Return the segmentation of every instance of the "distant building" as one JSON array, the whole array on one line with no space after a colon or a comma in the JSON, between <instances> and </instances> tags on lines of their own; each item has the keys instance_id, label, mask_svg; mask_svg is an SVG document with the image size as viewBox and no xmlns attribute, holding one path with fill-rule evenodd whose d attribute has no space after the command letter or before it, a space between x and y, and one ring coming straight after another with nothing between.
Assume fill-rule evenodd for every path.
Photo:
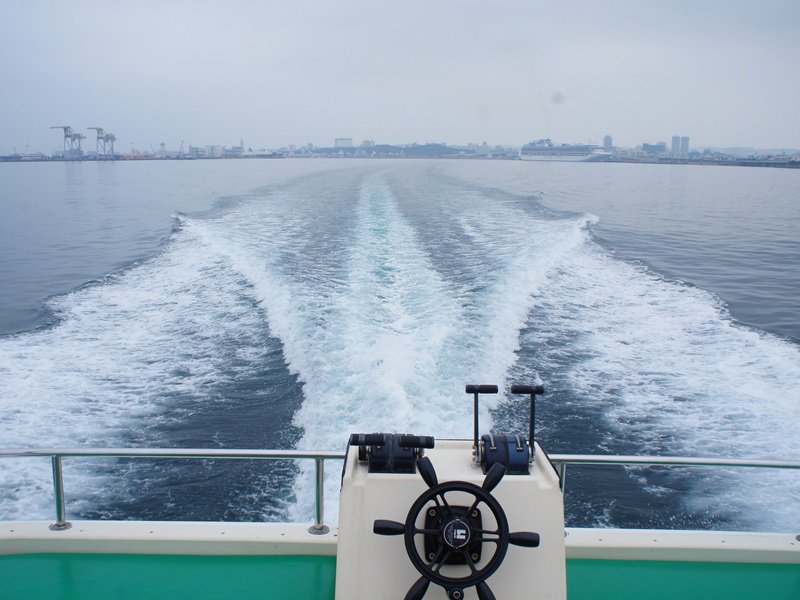
<instances>
[{"instance_id":1,"label":"distant building","mask_svg":"<svg viewBox=\"0 0 800 600\"><path fill-rule=\"evenodd\" d=\"M335 138L335 147L340 148L353 148L353 138Z\"/></svg>"},{"instance_id":2,"label":"distant building","mask_svg":"<svg viewBox=\"0 0 800 600\"><path fill-rule=\"evenodd\" d=\"M189 155L193 158L206 158L206 149L202 147L189 146Z\"/></svg>"},{"instance_id":3,"label":"distant building","mask_svg":"<svg viewBox=\"0 0 800 600\"><path fill-rule=\"evenodd\" d=\"M667 146L666 142L660 142L656 144L642 143L642 152L648 155L662 155L667 153Z\"/></svg>"},{"instance_id":4,"label":"distant building","mask_svg":"<svg viewBox=\"0 0 800 600\"><path fill-rule=\"evenodd\" d=\"M613 147L613 141L612 136L608 135L607 134L604 138L603 145L604 149L608 151L611 151Z\"/></svg>"},{"instance_id":5,"label":"distant building","mask_svg":"<svg viewBox=\"0 0 800 600\"><path fill-rule=\"evenodd\" d=\"M676 155L680 153L681 152L680 143L681 137L676 135L672 137L671 152L671 153Z\"/></svg>"},{"instance_id":6,"label":"distant building","mask_svg":"<svg viewBox=\"0 0 800 600\"><path fill-rule=\"evenodd\" d=\"M681 154L686 155L690 154L689 153L689 145L690 141L688 136L685 136L680 138L680 150Z\"/></svg>"},{"instance_id":7,"label":"distant building","mask_svg":"<svg viewBox=\"0 0 800 600\"><path fill-rule=\"evenodd\" d=\"M371 148L376 146L374 145L376 145L374 140L366 140L362 141L361 146L363 148Z\"/></svg>"},{"instance_id":8,"label":"distant building","mask_svg":"<svg viewBox=\"0 0 800 600\"><path fill-rule=\"evenodd\" d=\"M220 145L209 145L205 147L206 155L209 158L217 158L223 156L223 147Z\"/></svg>"}]
</instances>

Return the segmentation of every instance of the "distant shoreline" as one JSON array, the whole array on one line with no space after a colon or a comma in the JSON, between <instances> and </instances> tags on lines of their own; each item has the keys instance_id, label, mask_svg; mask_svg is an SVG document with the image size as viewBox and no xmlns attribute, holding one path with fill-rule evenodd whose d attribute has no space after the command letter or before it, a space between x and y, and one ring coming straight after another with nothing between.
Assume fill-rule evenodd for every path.
<instances>
[{"instance_id":1,"label":"distant shoreline","mask_svg":"<svg viewBox=\"0 0 800 600\"><path fill-rule=\"evenodd\" d=\"M292 159L299 160L313 158L320 158L332 160L346 160L355 158L377 160L416 159L479 160L519 160L518 158L475 156L339 156L327 154L294 156L275 153L262 155L219 157L190 157L120 156L113 158L96 158L66 159L47 157L43 158L39 157L32 158L19 156L0 156L0 163L55 163L163 161L178 162L199 160ZM528 161L525 162L570 162L577 163L586 162L612 164L648 164L671 165L726 166L784 168L795 169L800 168L800 161L790 161L782 162L754 159L733 159L721 160L699 159L652 158L648 159L613 158L606 161Z\"/></svg>"}]
</instances>

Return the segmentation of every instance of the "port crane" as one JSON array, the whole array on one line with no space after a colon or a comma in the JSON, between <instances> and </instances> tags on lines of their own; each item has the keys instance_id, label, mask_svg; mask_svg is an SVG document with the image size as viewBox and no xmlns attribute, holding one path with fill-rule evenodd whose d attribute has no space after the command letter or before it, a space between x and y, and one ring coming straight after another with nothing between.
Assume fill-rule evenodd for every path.
<instances>
[{"instance_id":1,"label":"port crane","mask_svg":"<svg viewBox=\"0 0 800 600\"><path fill-rule=\"evenodd\" d=\"M111 158L113 161L114 153L113 144L117 137L114 134L105 132L103 128L99 127L89 127L90 130L95 130L97 135L96 146L96 150L98 158L101 156L101 146L102 148L102 154L103 158Z\"/></svg>"},{"instance_id":2,"label":"port crane","mask_svg":"<svg viewBox=\"0 0 800 600\"><path fill-rule=\"evenodd\" d=\"M64 133L63 158L68 159L73 159L80 158L82 153L81 148L81 140L87 137L82 134L76 132L69 126L54 126L50 129L63 129Z\"/></svg>"}]
</instances>

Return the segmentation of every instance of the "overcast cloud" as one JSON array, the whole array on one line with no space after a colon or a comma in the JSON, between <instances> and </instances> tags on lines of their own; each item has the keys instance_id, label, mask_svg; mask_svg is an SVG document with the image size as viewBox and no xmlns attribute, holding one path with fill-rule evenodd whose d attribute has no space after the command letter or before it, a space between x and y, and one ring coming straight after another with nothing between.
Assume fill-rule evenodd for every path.
<instances>
[{"instance_id":1,"label":"overcast cloud","mask_svg":"<svg viewBox=\"0 0 800 600\"><path fill-rule=\"evenodd\" d=\"M544 136L563 142L600 141L609 133L617 145L630 146L688 134L694 145L800 148L800 69L800 4L797 0L753 2L710 0L656 2L619 0L587 1L437 1L323 0L198 2L21 2L4 0L0 6L0 154L60 148L61 133L49 127L66 124L88 135L87 127L99 126L118 135L118 150L145 149L164 141L171 150L181 145L238 144L256 148L307 144L330 146L336 136L387 143L423 142L520 144Z\"/></svg>"}]
</instances>

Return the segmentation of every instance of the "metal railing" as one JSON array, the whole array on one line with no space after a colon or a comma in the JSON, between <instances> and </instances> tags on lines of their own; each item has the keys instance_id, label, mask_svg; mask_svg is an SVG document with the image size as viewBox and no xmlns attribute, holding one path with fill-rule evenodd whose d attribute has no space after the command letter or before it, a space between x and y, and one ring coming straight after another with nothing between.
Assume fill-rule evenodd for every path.
<instances>
[{"instance_id":1,"label":"metal railing","mask_svg":"<svg viewBox=\"0 0 800 600\"><path fill-rule=\"evenodd\" d=\"M49 457L52 463L54 493L57 521L50 525L50 529L57 531L68 529L72 526L66 518L62 457L85 457L198 459L247 460L315 460L314 524L308 529L311 534L326 534L330 529L323 523L324 513L324 460L342 460L346 457L344 452L322 452L291 450L176 449L110 449L72 449L0 450L0 458ZM680 457L552 454L548 456L559 476L562 493L566 488L567 465L622 466L672 466L800 469L800 461Z\"/></svg>"},{"instance_id":2,"label":"metal railing","mask_svg":"<svg viewBox=\"0 0 800 600\"><path fill-rule=\"evenodd\" d=\"M552 454L548 457L558 473L562 492L566 490L566 479L567 465L618 466L681 466L700 467L705 466L714 467L755 468L800 469L800 461L745 459L710 458L688 457L666 457L623 455L588 455Z\"/></svg>"},{"instance_id":3,"label":"metal railing","mask_svg":"<svg viewBox=\"0 0 800 600\"><path fill-rule=\"evenodd\" d=\"M327 533L330 529L323 523L324 513L324 460L342 460L346 457L344 452L323 452L292 450L243 450L221 449L121 449L117 448L93 449L47 449L25 450L8 449L0 450L0 458L50 457L52 462L53 482L57 521L49 526L51 530L58 531L69 529L72 525L67 521L66 514L62 458L69 457L95 458L99 457L126 458L208 459L238 460L315 460L314 524L308 529L310 533L319 535Z\"/></svg>"}]
</instances>

